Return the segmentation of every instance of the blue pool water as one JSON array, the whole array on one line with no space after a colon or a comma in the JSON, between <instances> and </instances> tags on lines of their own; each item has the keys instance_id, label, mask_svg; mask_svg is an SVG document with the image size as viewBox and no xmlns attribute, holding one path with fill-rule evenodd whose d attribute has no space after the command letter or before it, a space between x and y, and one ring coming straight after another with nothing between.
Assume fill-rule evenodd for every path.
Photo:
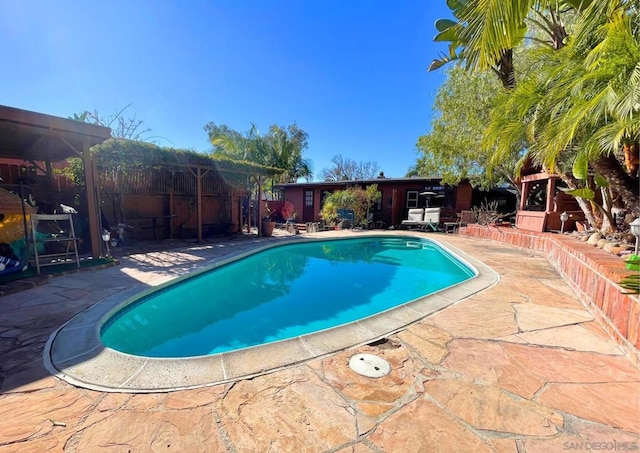
<instances>
[{"instance_id":1,"label":"blue pool water","mask_svg":"<svg viewBox=\"0 0 640 453\"><path fill-rule=\"evenodd\" d=\"M268 249L202 274L177 282L139 299L113 315L102 327L101 338L105 345L121 352L150 357L185 357L206 355L233 350L294 337L362 319L474 277L474 272L431 241L390 237L369 237L356 239L319 241L284 245Z\"/></svg>"}]
</instances>

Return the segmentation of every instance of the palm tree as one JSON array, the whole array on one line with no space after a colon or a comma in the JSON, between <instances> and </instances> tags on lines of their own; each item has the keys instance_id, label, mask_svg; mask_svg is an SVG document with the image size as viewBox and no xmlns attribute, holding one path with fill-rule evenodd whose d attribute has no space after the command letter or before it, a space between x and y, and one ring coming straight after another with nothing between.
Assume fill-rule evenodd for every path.
<instances>
[{"instance_id":1,"label":"palm tree","mask_svg":"<svg viewBox=\"0 0 640 453\"><path fill-rule=\"evenodd\" d=\"M628 210L636 215L640 214L638 191L639 183L637 176L628 174L616 156L625 147L637 146L640 129L640 44L632 15L623 1L594 2L586 11L573 39L560 52L538 51L538 60L527 80L523 81L508 97L503 106L494 112L487 136L487 143L498 147L499 152L493 156L496 163L511 152L509 145L526 130L530 154L550 170L558 169L558 162L565 162L565 167L574 161L589 162L596 172L606 178L608 184L623 200Z\"/></svg>"},{"instance_id":2,"label":"palm tree","mask_svg":"<svg viewBox=\"0 0 640 453\"><path fill-rule=\"evenodd\" d=\"M443 54L432 62L428 70L432 71L452 61L463 60L469 70L491 69L499 78L505 88L513 88L517 84L512 51L526 39L538 42L557 50L563 47L567 37L567 33L563 16L570 12L581 12L592 0L483 0L447 0L447 4L457 21L446 19L439 19L435 25L439 32L433 40L443 42L449 42L449 54ZM538 30L545 37L539 37L531 30Z\"/></svg>"},{"instance_id":3,"label":"palm tree","mask_svg":"<svg viewBox=\"0 0 640 453\"><path fill-rule=\"evenodd\" d=\"M272 125L266 138L270 166L286 169L279 177L279 182L295 182L299 178L308 178L312 176L311 163L308 159L303 158L303 152L307 145L308 134L301 130L296 124L292 124L287 129L274 125Z\"/></svg>"},{"instance_id":4,"label":"palm tree","mask_svg":"<svg viewBox=\"0 0 640 453\"><path fill-rule=\"evenodd\" d=\"M638 106L640 75L638 48L638 37L640 33L638 0L574 1L550 1L450 0L448 4L455 7L456 24L442 30L440 35L463 49L457 54L471 70L490 67L499 73L503 86L514 89L505 95L504 107L496 109L489 131L486 151L497 150L493 157L494 164L515 153L514 145L526 136L529 153L553 171L559 162L572 162L580 152L585 154L595 170L607 179L611 188L620 195L629 210L638 216L638 179L625 172L615 155L624 147L638 149ZM527 79L515 85L515 77L508 77L499 64L525 36L523 30L532 25L541 28L548 37L548 51L536 49L538 59ZM569 40L560 14L568 8L577 13L576 35ZM528 33L534 42L541 41Z\"/></svg>"},{"instance_id":5,"label":"palm tree","mask_svg":"<svg viewBox=\"0 0 640 453\"><path fill-rule=\"evenodd\" d=\"M209 123L204 127L214 148L214 154L219 154L233 159L249 161L276 168L282 169L281 178L283 182L292 182L301 177L308 177L312 175L310 161L303 158L303 151L308 147L308 134L298 127L295 123L285 128L275 125L271 126L268 133L264 135L259 132L256 126L252 124L250 130L242 134L223 125L219 126L213 123Z\"/></svg>"},{"instance_id":6,"label":"palm tree","mask_svg":"<svg viewBox=\"0 0 640 453\"><path fill-rule=\"evenodd\" d=\"M271 179L262 181L262 191L272 190L274 183L295 182L300 177L312 177L311 162L303 157L303 152L308 145L308 134L295 124L289 125L286 129L280 126L272 125L267 134L261 134L254 123L246 133L242 134L223 125L219 126L213 123L209 123L204 127L214 148L214 154L219 154L233 159L249 161L271 167L281 169L281 172ZM247 190L252 191L258 181L247 181Z\"/></svg>"}]
</instances>

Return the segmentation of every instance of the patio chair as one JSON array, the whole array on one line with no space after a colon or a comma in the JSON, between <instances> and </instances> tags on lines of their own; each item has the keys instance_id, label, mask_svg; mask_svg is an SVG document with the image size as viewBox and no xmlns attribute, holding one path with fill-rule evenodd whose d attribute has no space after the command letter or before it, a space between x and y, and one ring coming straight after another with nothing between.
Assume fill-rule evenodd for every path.
<instances>
[{"instance_id":1,"label":"patio chair","mask_svg":"<svg viewBox=\"0 0 640 453\"><path fill-rule=\"evenodd\" d=\"M471 223L476 223L477 220L475 212L471 210L462 210L460 214L461 215L460 220L460 226L466 226Z\"/></svg>"},{"instance_id":2,"label":"patio chair","mask_svg":"<svg viewBox=\"0 0 640 453\"><path fill-rule=\"evenodd\" d=\"M422 223L424 219L424 208L412 208L414 209L409 209L407 219L402 221L400 227L401 229L405 228L409 228L416 227L420 228Z\"/></svg>"},{"instance_id":3,"label":"patio chair","mask_svg":"<svg viewBox=\"0 0 640 453\"><path fill-rule=\"evenodd\" d=\"M476 223L476 217L475 213L471 210L463 210L457 214L457 218L456 222L444 222L444 233L456 233L460 227L466 226L470 223Z\"/></svg>"},{"instance_id":4,"label":"patio chair","mask_svg":"<svg viewBox=\"0 0 640 453\"><path fill-rule=\"evenodd\" d=\"M420 222L420 228L425 231L429 230L435 231L439 231L440 219L441 208L438 207L434 208L424 208L424 218L422 222Z\"/></svg>"}]
</instances>

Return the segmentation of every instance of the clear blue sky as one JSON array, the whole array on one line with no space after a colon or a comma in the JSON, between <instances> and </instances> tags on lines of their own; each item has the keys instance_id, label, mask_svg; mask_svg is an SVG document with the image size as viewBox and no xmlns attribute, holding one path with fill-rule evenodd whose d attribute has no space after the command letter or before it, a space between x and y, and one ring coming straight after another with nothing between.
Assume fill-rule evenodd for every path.
<instances>
[{"instance_id":1,"label":"clear blue sky","mask_svg":"<svg viewBox=\"0 0 640 453\"><path fill-rule=\"evenodd\" d=\"M444 0L183 0L140 0L93 2L68 1L0 0L1 104L66 117L84 110L96 109L103 117L131 103L128 113L143 120L157 144L206 152L212 150L202 126L211 121L245 132L253 122L264 133L272 123L285 126L295 122L309 134L309 146L304 156L312 160L315 173L330 165L330 159L338 153L358 161L377 161L387 176L401 178L416 159L416 139L429 129L433 98L444 77L442 70L429 74L426 69L433 58L447 46L433 43L435 19L450 16Z\"/></svg>"}]
</instances>

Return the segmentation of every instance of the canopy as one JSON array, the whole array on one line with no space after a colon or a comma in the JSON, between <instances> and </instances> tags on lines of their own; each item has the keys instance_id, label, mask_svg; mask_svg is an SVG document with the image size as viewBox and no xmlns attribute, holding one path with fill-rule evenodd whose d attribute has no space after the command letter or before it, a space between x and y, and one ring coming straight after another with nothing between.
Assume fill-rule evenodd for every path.
<instances>
[{"instance_id":1,"label":"canopy","mask_svg":"<svg viewBox=\"0 0 640 453\"><path fill-rule=\"evenodd\" d=\"M95 166L89 151L90 147L103 142L111 136L110 129L105 127L35 112L0 105L0 158L12 158L30 161L57 162L73 156L82 158L84 166L86 187L93 189L86 191L92 254L95 258L100 256L101 242L99 224L99 211L94 190L97 177Z\"/></svg>"}]
</instances>

